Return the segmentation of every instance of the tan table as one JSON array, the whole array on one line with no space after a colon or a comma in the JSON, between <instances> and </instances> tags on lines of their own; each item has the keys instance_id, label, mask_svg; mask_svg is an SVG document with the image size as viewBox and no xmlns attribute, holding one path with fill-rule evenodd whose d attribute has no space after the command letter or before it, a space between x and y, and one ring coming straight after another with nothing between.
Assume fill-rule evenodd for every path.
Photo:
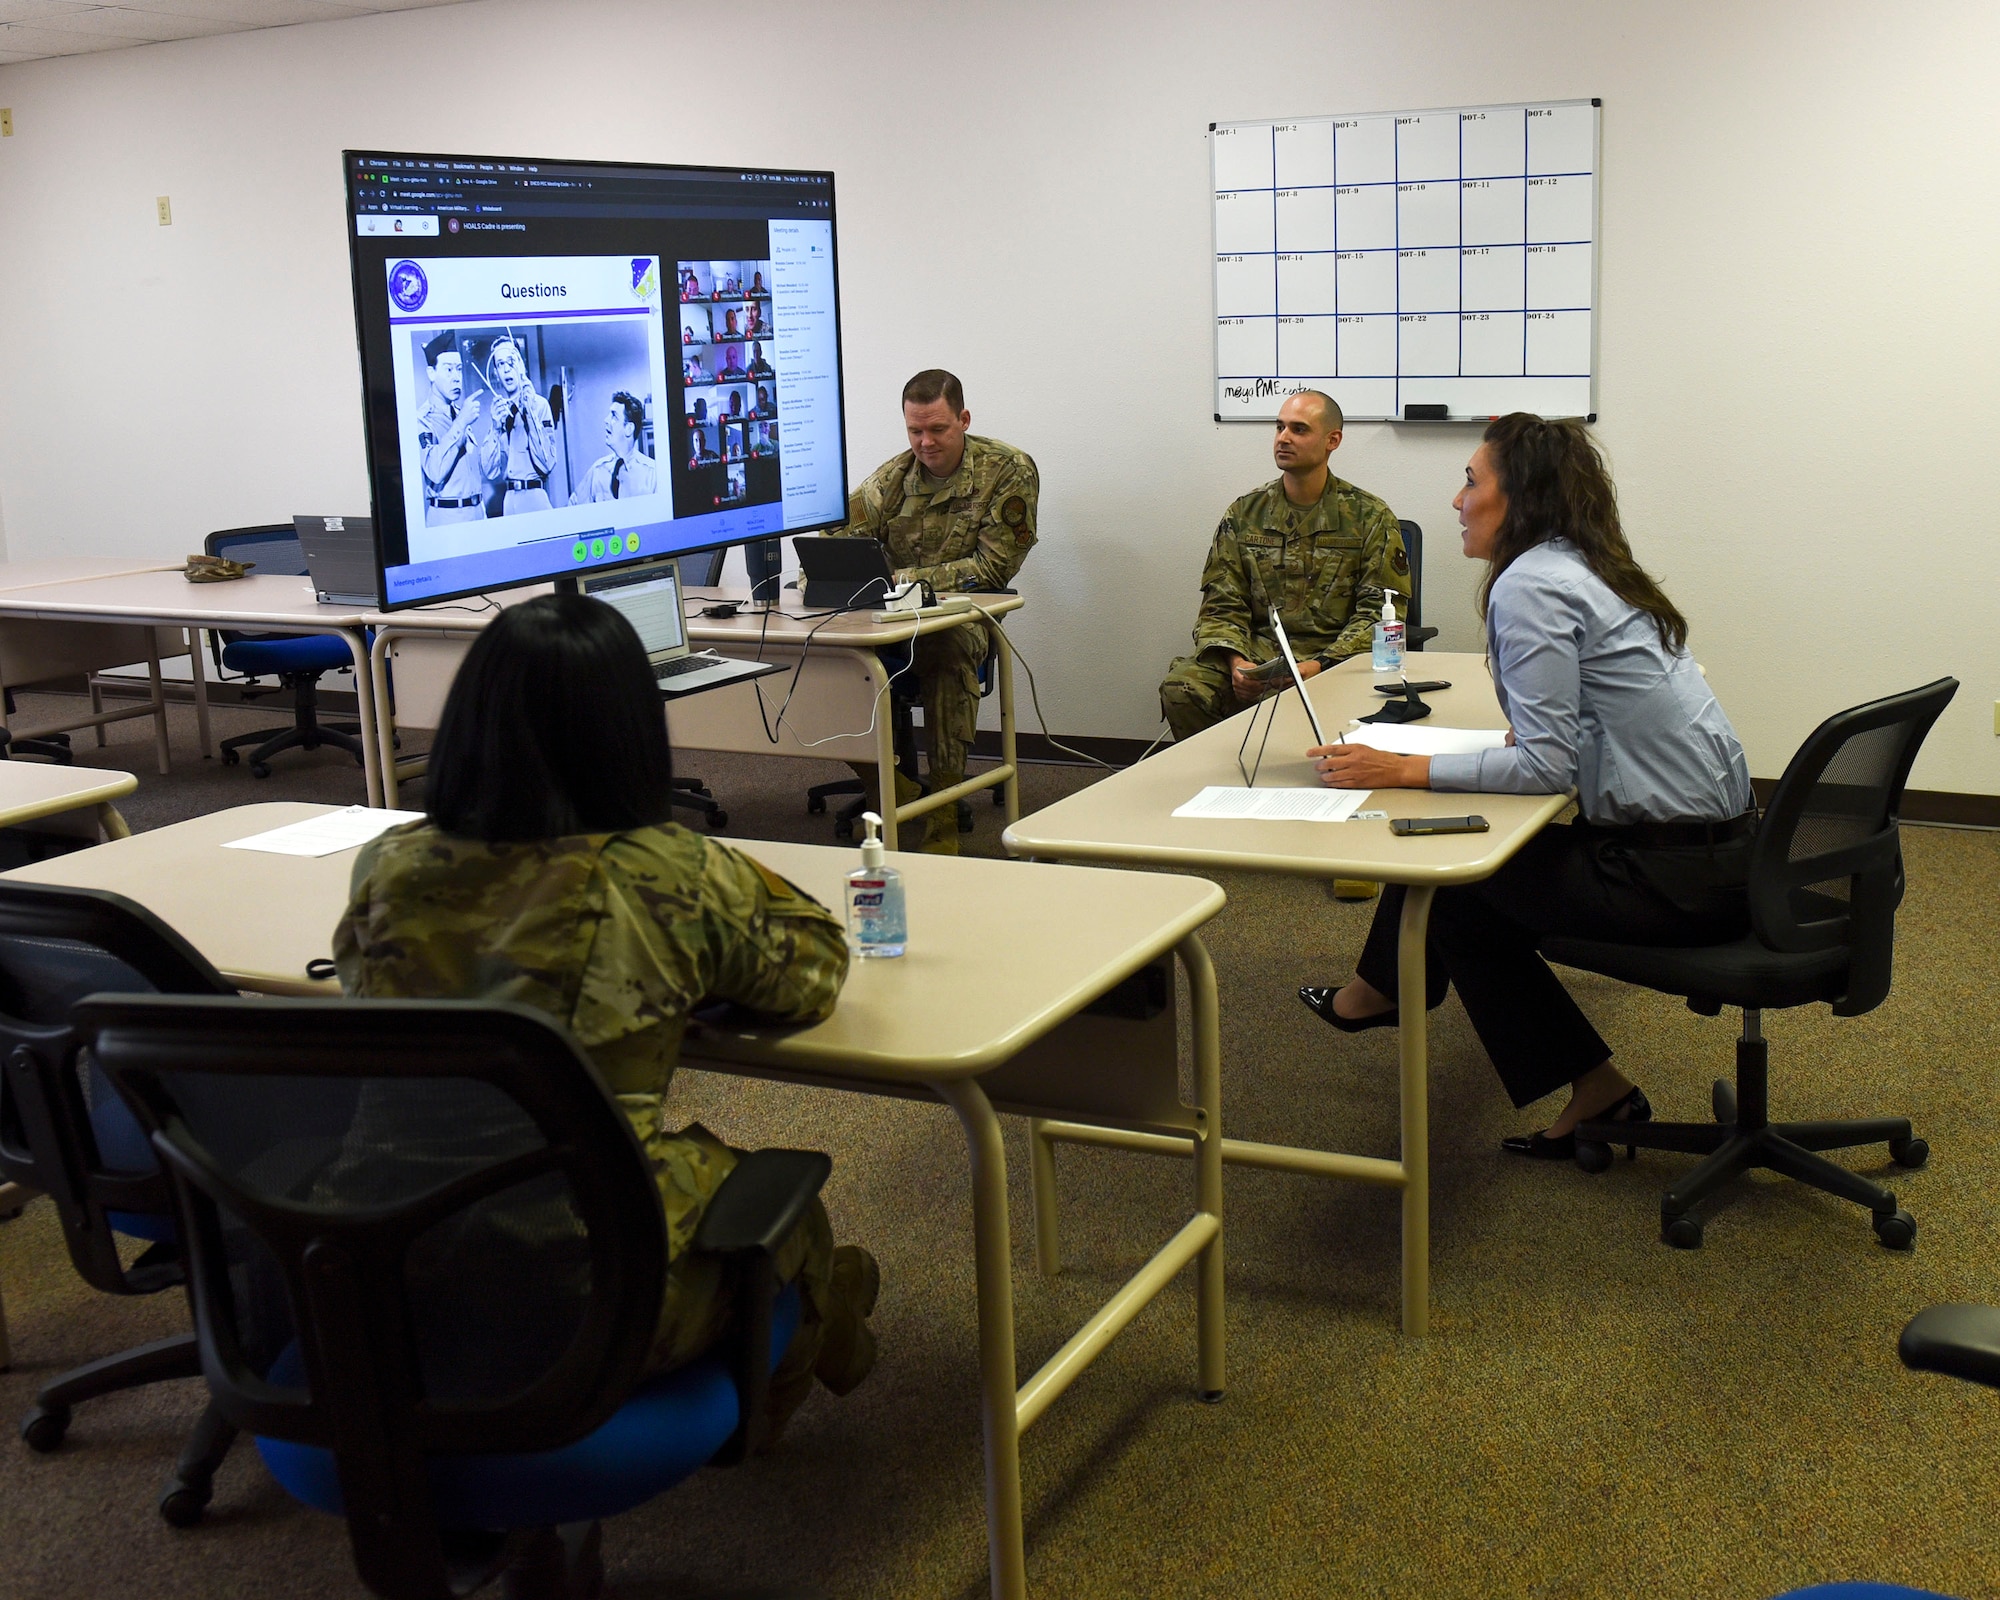
<instances>
[{"instance_id":1,"label":"tan table","mask_svg":"<svg viewBox=\"0 0 2000 1600\"><path fill-rule=\"evenodd\" d=\"M371 805L381 803L365 616L354 608L318 604L308 577L254 574L233 582L190 584L178 566L170 570L113 573L0 591L0 619L13 629L26 622L151 625L192 630L188 640L201 745L205 755L210 747L206 685L199 630L213 629L337 635L346 643L354 665L366 791ZM166 736L163 702L158 722L161 771L166 771ZM156 659L152 662L155 699L161 697ZM108 720L144 712L107 713Z\"/></svg>"},{"instance_id":2,"label":"tan table","mask_svg":"<svg viewBox=\"0 0 2000 1600\"><path fill-rule=\"evenodd\" d=\"M1488 833L1397 838L1386 820L1336 823L1233 821L1175 818L1170 813L1208 785L1242 786L1237 760L1249 713L1245 712L1008 827L1003 842L1019 857L1194 869L1235 869L1331 879L1358 879L1407 884L1399 940L1401 1155L1394 1160L1233 1140L1223 1141L1223 1161L1384 1185L1402 1191L1402 1324L1412 1336L1428 1332L1429 1258L1425 936L1434 890L1489 877L1570 802L1567 796L1470 795L1411 790L1377 790L1363 807L1395 817L1483 814L1492 826ZM1052 1143L1061 1140L1180 1154L1181 1146L1124 1130L1037 1122L1032 1129L1038 1256L1044 1273L1059 1270ZM1435 708L1427 726L1504 728L1483 656L1427 652L1409 658L1411 677L1447 679L1454 687L1424 697ZM1296 693L1281 696L1258 780L1259 787L1299 786L1318 782L1304 751L1315 742ZM1366 656L1308 680L1314 706L1328 735L1381 705ZM1261 734L1261 723L1242 759L1252 762Z\"/></svg>"},{"instance_id":3,"label":"tan table","mask_svg":"<svg viewBox=\"0 0 2000 1600\"><path fill-rule=\"evenodd\" d=\"M895 750L889 674L876 651L923 635L983 621L979 612L877 623L866 613L830 618L789 590L769 616L750 607L748 588L690 588L683 593L690 642L735 658L783 662L787 672L754 682L726 686L672 703L667 712L674 747L840 759L876 765L886 844L895 849L899 825L982 790L1002 786L1008 822L1019 817L1012 651L1003 627L995 627L1002 760L959 784L899 806L894 793ZM373 702L387 707L390 662L407 659L437 686L423 708L398 709L408 726L433 725L443 691L470 638L498 613L469 603L374 615ZM393 750L395 722L385 711L377 720L385 805L397 805L397 779L421 771L421 759L397 764ZM1020 595L983 594L972 598L995 619L1021 608ZM697 608L724 600L740 601L746 609L733 619L703 619ZM766 733L788 695L792 700L772 739Z\"/></svg>"},{"instance_id":4,"label":"tan table","mask_svg":"<svg viewBox=\"0 0 2000 1600\"><path fill-rule=\"evenodd\" d=\"M157 662L181 653L196 654L200 642L170 630L82 628L61 623L19 622L0 628L0 689L21 687L82 673L90 684L90 716L21 732L23 740L94 727L99 747L105 744L104 727L112 722L148 715L155 719L156 760L163 776L169 769L165 696ZM50 585L127 574L181 569L182 563L161 559L76 556L59 556L0 563L0 594ZM150 694L146 705L105 713L97 672L142 661L148 665ZM197 697L203 755L209 754L205 698ZM199 683L201 662L196 658L193 671ZM0 726L7 726L4 709L0 709Z\"/></svg>"},{"instance_id":5,"label":"tan table","mask_svg":"<svg viewBox=\"0 0 2000 1600\"><path fill-rule=\"evenodd\" d=\"M128 772L87 769L8 760L0 762L0 827L12 827L89 808L94 814L93 822L107 841L128 837L130 830L112 802L137 788L137 778Z\"/></svg>"},{"instance_id":6,"label":"tan table","mask_svg":"<svg viewBox=\"0 0 2000 1600\"><path fill-rule=\"evenodd\" d=\"M911 854L902 857L913 942L903 959L855 961L833 1017L809 1029L779 1030L695 1025L682 1050L687 1066L860 1092L946 1101L966 1138L971 1171L992 1595L1008 1600L1026 1596L1018 1437L1184 1266L1197 1264L1197 1386L1210 1399L1224 1389L1220 1062L1213 968L1196 931L1223 907L1223 891L1202 879ZM1194 1156L1194 1213L1025 1385L1016 1380L1003 1112L1151 1138ZM219 849L227 842L332 809L303 803L268 803L212 814L9 873L30 881L117 890L166 920L236 984L268 993L326 993L332 986L305 978L306 962L328 955L354 853L306 859ZM839 904L855 850L753 841L739 846L829 904ZM1109 990L1147 969L1165 1000L1150 1018L1086 1013ZM1180 1100L1173 959L1188 977L1197 1103ZM989 960L995 947L1011 952L1003 967Z\"/></svg>"}]
</instances>

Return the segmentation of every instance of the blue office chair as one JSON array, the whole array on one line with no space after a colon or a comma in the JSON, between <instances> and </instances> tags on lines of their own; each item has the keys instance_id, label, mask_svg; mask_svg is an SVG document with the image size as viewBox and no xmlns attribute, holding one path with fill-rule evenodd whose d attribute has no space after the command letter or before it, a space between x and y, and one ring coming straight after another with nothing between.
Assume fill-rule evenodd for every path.
<instances>
[{"instance_id":1,"label":"blue office chair","mask_svg":"<svg viewBox=\"0 0 2000 1600\"><path fill-rule=\"evenodd\" d=\"M736 1322L723 1349L668 1374L646 1375L667 1267L665 1227L655 1182L629 1123L566 1032L529 1007L476 1003L96 996L77 1007L78 1026L96 1059L133 1106L171 1176L187 1230L201 1363L220 1411L253 1434L272 1474L306 1505L345 1516L361 1580L386 1600L464 1595L504 1573L510 1597L595 1595L599 1520L642 1504L705 1464L738 1462L764 1438L770 1371L798 1325L797 1289L778 1285L772 1260L831 1171L823 1153L770 1150L744 1157L706 1210L692 1248L719 1256L736 1278Z\"/></svg>"},{"instance_id":2,"label":"blue office chair","mask_svg":"<svg viewBox=\"0 0 2000 1600\"><path fill-rule=\"evenodd\" d=\"M71 1023L71 1005L84 994L108 990L228 995L234 990L196 951L146 911L116 893L0 881L0 1178L46 1193L56 1208L72 1263L82 1279L108 1294L147 1295L181 1287L185 1276L169 1185L132 1113L94 1064L85 1065ZM195 1337L183 1333L91 1362L44 1383L20 1428L24 1441L37 1452L55 1451L66 1435L74 1406L86 1400L160 1381L201 1375ZM199 1422L158 1505L164 1519L183 1528L199 1521L211 1494L212 1479L237 1431L212 1406ZM128 1265L121 1260L119 1238L143 1240L149 1247Z\"/></svg>"},{"instance_id":3,"label":"blue office chair","mask_svg":"<svg viewBox=\"0 0 2000 1600\"><path fill-rule=\"evenodd\" d=\"M1410 570L1410 584L1411 592L1405 617L1405 649L1411 651L1421 651L1426 643L1438 635L1438 628L1423 626L1421 622L1423 533L1419 524L1406 519L1398 519Z\"/></svg>"},{"instance_id":4,"label":"blue office chair","mask_svg":"<svg viewBox=\"0 0 2000 1600\"><path fill-rule=\"evenodd\" d=\"M294 695L294 724L231 737L220 744L224 764L236 764L243 746L253 745L249 766L254 777L268 778L270 757L293 747L312 750L326 744L346 751L363 765L363 747L358 724L325 724L318 719L317 686L320 675L354 665L347 643L336 635L306 635L219 630L210 634L216 666L253 677L273 676ZM205 553L254 564L257 575L309 575L295 527L284 523L224 530L206 536Z\"/></svg>"}]
</instances>

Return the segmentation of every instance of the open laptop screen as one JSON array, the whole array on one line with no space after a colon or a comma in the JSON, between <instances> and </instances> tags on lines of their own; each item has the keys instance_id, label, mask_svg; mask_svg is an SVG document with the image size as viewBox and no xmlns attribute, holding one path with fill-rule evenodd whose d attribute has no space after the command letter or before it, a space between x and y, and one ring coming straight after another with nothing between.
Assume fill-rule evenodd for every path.
<instances>
[{"instance_id":1,"label":"open laptop screen","mask_svg":"<svg viewBox=\"0 0 2000 1600\"><path fill-rule=\"evenodd\" d=\"M625 569L582 580L583 591L614 606L631 622L651 660L656 663L685 649L684 617L675 562L669 561Z\"/></svg>"}]
</instances>

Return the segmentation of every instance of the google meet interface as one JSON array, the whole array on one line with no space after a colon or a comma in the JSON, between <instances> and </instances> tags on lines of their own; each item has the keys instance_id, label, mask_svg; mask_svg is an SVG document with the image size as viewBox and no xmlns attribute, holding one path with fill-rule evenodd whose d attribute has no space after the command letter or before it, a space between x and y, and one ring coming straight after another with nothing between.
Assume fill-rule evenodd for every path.
<instances>
[{"instance_id":1,"label":"google meet interface","mask_svg":"<svg viewBox=\"0 0 2000 1600\"><path fill-rule=\"evenodd\" d=\"M352 257L384 600L391 607L429 602L637 559L839 524L846 509L832 175L347 152Z\"/></svg>"}]
</instances>

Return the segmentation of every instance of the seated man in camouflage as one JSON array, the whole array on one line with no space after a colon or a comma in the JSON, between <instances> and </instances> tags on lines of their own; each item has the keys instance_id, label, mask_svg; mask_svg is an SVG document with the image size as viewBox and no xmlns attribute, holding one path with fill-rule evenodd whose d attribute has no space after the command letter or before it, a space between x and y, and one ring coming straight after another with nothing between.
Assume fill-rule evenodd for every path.
<instances>
[{"instance_id":1,"label":"seated man in camouflage","mask_svg":"<svg viewBox=\"0 0 2000 1600\"><path fill-rule=\"evenodd\" d=\"M1219 524L1201 576L1202 599L1193 634L1195 653L1175 660L1160 688L1161 708L1177 740L1191 737L1289 683L1287 676L1258 677L1250 669L1279 655L1269 616L1277 610L1306 677L1370 648L1386 590L1399 595L1399 611L1406 609L1410 590L1409 564L1396 517L1382 500L1330 474L1328 458L1341 442L1344 417L1331 397L1310 389L1287 399L1279 410L1273 455L1282 477L1232 502ZM1336 886L1341 898L1367 898L1374 887L1344 880Z\"/></svg>"},{"instance_id":2,"label":"seated man in camouflage","mask_svg":"<svg viewBox=\"0 0 2000 1600\"><path fill-rule=\"evenodd\" d=\"M876 470L849 499L848 524L834 533L871 537L884 544L896 581L924 580L939 592L1008 588L1035 541L1039 474L1029 455L997 440L971 435L960 381L949 372L934 368L915 375L902 390L903 415L911 447ZM926 634L915 642L914 668L922 699L930 748L929 777L933 793L963 781L966 751L975 735L979 692L977 672L989 649L986 626L978 622ZM948 805L927 814L924 851L957 854L956 807ZM915 786L898 776L898 803L917 797ZM876 782L873 765L854 764L871 792Z\"/></svg>"}]
</instances>

